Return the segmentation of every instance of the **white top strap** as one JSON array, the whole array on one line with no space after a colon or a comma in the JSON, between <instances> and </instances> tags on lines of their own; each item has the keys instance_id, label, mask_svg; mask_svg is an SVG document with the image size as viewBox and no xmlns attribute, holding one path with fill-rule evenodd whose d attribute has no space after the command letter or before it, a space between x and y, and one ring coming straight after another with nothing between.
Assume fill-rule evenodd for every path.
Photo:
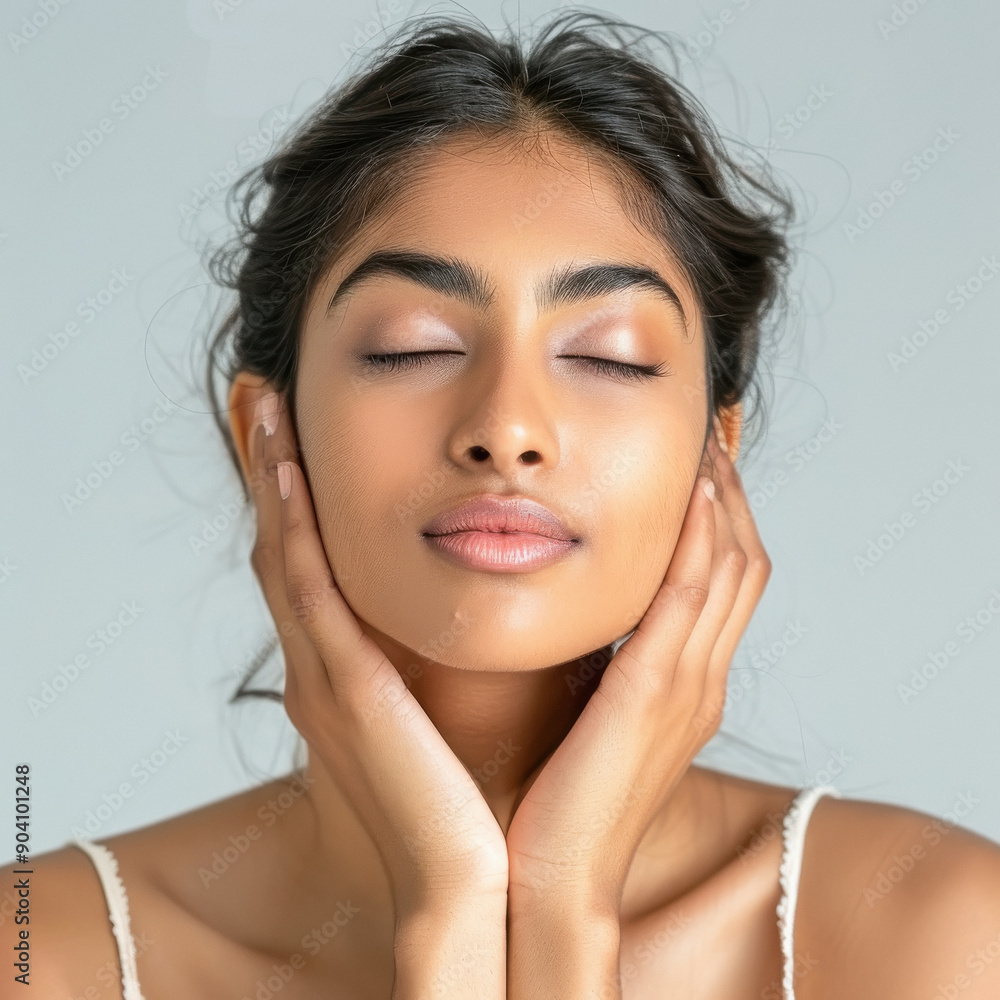
<instances>
[{"instance_id":1,"label":"white top strap","mask_svg":"<svg viewBox=\"0 0 1000 1000\"><path fill-rule=\"evenodd\" d=\"M818 799L824 795L840 798L839 790L831 786L815 786L803 790L793 801L784 819L783 830L784 848L779 873L782 896L777 908L778 923L783 957L783 991L785 1000L795 1000L793 983L794 969L794 923L806 830L812 811Z\"/></svg>"},{"instance_id":2,"label":"white top strap","mask_svg":"<svg viewBox=\"0 0 1000 1000\"><path fill-rule=\"evenodd\" d=\"M110 920L117 945L122 976L123 1000L145 1000L140 988L137 974L135 943L130 929L129 908L125 887L119 875L117 860L106 846L77 838L73 843L88 855L93 863L101 882L108 907Z\"/></svg>"}]
</instances>

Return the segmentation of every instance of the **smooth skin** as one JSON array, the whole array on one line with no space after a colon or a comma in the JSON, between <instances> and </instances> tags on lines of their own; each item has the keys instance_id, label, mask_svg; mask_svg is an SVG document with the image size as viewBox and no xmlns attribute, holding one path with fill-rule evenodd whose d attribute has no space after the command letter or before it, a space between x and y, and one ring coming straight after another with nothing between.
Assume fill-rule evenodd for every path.
<instances>
[{"instance_id":1,"label":"smooth skin","mask_svg":"<svg viewBox=\"0 0 1000 1000\"><path fill-rule=\"evenodd\" d=\"M403 196L365 226L321 280L303 316L295 415L262 379L241 373L230 395L232 432L258 516L252 562L280 637L286 665L285 709L309 747L305 772L108 840L129 892L145 998L249 996L297 955L302 959L277 996L584 998L780 998L781 960L776 921L781 820L796 791L692 766L691 760L719 727L730 660L765 587L770 567L737 472L740 409L724 411L706 428L703 325L693 291L663 240L640 224L608 166L560 137L519 146L456 139L427 153ZM957 825L928 837L932 816L892 805L826 798L818 803L809 826L795 928L797 999L924 996L964 975L962 998L1000 996L1000 962L975 957L1000 935L1000 847ZM106 908L89 861L73 847L35 859L35 996L120 996ZM475 572L444 560L419 534L432 515L482 491L523 492L555 509L582 539L574 553L544 570L514 575ZM341 282L369 252L404 249L460 262L484 279L486 295L458 295L393 273L368 277L326 309ZM649 267L674 289L681 308L649 287L633 287L554 305L534 290L554 270L597 261ZM610 375L587 358L669 366L671 375L641 380ZM364 366L365 354L440 350L413 367L390 372ZM222 874L205 879L213 855L254 826L260 834ZM870 902L879 875L923 850L893 890ZM590 668L590 654L636 629L603 672ZM697 485L702 474L715 483L711 501ZM287 471L287 497L278 489L278 463Z\"/></svg>"}]
</instances>

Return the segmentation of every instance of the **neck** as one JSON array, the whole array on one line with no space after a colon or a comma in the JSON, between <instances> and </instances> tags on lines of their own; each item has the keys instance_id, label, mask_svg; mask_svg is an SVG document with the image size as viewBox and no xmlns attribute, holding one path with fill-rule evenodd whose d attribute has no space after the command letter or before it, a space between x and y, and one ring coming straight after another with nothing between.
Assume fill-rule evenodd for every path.
<instances>
[{"instance_id":1,"label":"neck","mask_svg":"<svg viewBox=\"0 0 1000 1000\"><path fill-rule=\"evenodd\" d=\"M448 666L429 660L365 625L366 629L407 682L408 689L458 759L471 774L505 834L526 781L559 745L583 710L611 656L609 647L555 666L533 671L480 671ZM316 773L318 780L330 780Z\"/></svg>"},{"instance_id":2,"label":"neck","mask_svg":"<svg viewBox=\"0 0 1000 1000\"><path fill-rule=\"evenodd\" d=\"M610 658L610 647L556 666L525 672L470 671L423 660L414 668L414 653L379 635L373 637L408 682L409 689L458 759L470 771L505 835L517 806L535 773L565 737L592 695ZM351 858L351 864L339 869L337 886L391 913L391 890L375 844L334 779L311 751L304 772L309 801L308 826L293 856L307 858L314 882L319 871L315 864L316 854L333 859ZM658 844L653 856L637 855L634 876L636 905L646 905L650 889L641 882L681 891L708 874L723 830L704 825L702 814L707 804L718 806L719 784L712 772L691 766L671 798L671 807L647 833Z\"/></svg>"},{"instance_id":3,"label":"neck","mask_svg":"<svg viewBox=\"0 0 1000 1000\"><path fill-rule=\"evenodd\" d=\"M523 672L468 671L423 659L379 633L369 633L407 682L411 692L461 763L469 770L503 831L507 831L526 782L566 736L597 685L610 657L610 648L553 667ZM352 858L347 878L357 898L380 899L388 907L391 893L376 845L334 779L311 749L303 772L311 806L305 844L327 858Z\"/></svg>"}]
</instances>

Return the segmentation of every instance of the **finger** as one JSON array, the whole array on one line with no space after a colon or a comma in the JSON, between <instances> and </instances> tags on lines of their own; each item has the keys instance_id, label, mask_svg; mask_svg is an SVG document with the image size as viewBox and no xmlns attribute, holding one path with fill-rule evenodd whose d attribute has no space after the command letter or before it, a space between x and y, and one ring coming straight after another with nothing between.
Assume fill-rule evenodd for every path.
<instances>
[{"instance_id":1,"label":"finger","mask_svg":"<svg viewBox=\"0 0 1000 1000\"><path fill-rule=\"evenodd\" d=\"M710 437L708 447L714 468L714 475L717 488L717 495L721 500L733 523L734 529L741 545L751 559L759 557L766 561L766 555L741 478L731 459L719 446L714 438Z\"/></svg>"},{"instance_id":2,"label":"finger","mask_svg":"<svg viewBox=\"0 0 1000 1000\"><path fill-rule=\"evenodd\" d=\"M716 479L717 488L713 502L715 509L715 529L709 589L707 600L680 655L675 678L675 688L687 691L697 704L704 700L713 653L717 648L720 637L730 621L743 581L748 559L736 536L732 522L721 500Z\"/></svg>"},{"instance_id":3,"label":"finger","mask_svg":"<svg viewBox=\"0 0 1000 1000\"><path fill-rule=\"evenodd\" d=\"M294 451L294 443L281 436L289 433L280 420L273 435L266 435L263 423L262 400L257 401L252 439L252 470L249 484L255 498L257 535L250 559L277 629L285 660L286 685L285 690L286 705L294 710L300 695L313 696L329 686L323 666L315 649L297 621L287 598L281 523L281 513L275 465L278 454ZM299 679L298 685L290 680L297 671Z\"/></svg>"},{"instance_id":4,"label":"finger","mask_svg":"<svg viewBox=\"0 0 1000 1000\"><path fill-rule=\"evenodd\" d=\"M764 591L771 572L771 563L759 534L748 499L737 471L728 456L716 445L715 464L719 489L718 494L737 541L747 556L747 565L731 616L719 638L716 648L719 654L732 657Z\"/></svg>"},{"instance_id":5,"label":"finger","mask_svg":"<svg viewBox=\"0 0 1000 1000\"><path fill-rule=\"evenodd\" d=\"M365 727L370 730L386 713L399 715L413 709L412 699L398 671L389 663L373 640L363 632L354 614L344 600L329 565L318 528L308 484L297 463L299 449L290 417L281 398L272 435L261 438L263 451L261 459L266 485L261 503L263 515L256 558L268 587L268 602L278 623L286 658L285 698L291 719L301 729L310 727L300 709L314 707L332 695L352 708L352 717L365 720ZM313 582L330 589L327 595L335 613L334 619L319 621L319 633L295 611L289 589L289 558L283 523L283 508L291 502L303 513L310 537L305 542L309 563L318 573ZM302 480L294 500L282 501L277 476L277 461L292 461ZM337 648L330 643L333 633L337 638Z\"/></svg>"},{"instance_id":6,"label":"finger","mask_svg":"<svg viewBox=\"0 0 1000 1000\"><path fill-rule=\"evenodd\" d=\"M335 697L342 699L360 696L362 700L370 696L372 679L379 677L390 683L400 677L375 643L364 631L336 585L319 532L309 488L299 463L283 459L278 465L282 539L284 552L285 586L289 605L321 658Z\"/></svg>"},{"instance_id":7,"label":"finger","mask_svg":"<svg viewBox=\"0 0 1000 1000\"><path fill-rule=\"evenodd\" d=\"M714 438L710 438L707 449L717 487L717 523L728 525L736 543L745 553L745 563L737 591L732 599L729 612L722 624L711 650L706 654L704 645L699 655L707 660L700 706L694 721L702 736L714 733L722 723L722 713L726 698L729 671L733 657L761 597L770 572L770 563L759 537L741 481L732 462Z\"/></svg>"},{"instance_id":8,"label":"finger","mask_svg":"<svg viewBox=\"0 0 1000 1000\"><path fill-rule=\"evenodd\" d=\"M693 489L679 537L664 579L631 636L618 650L606 670L599 687L618 672L634 683L643 683L654 690L668 692L672 684L678 659L708 598L714 542L715 524L714 504L705 493L700 475Z\"/></svg>"},{"instance_id":9,"label":"finger","mask_svg":"<svg viewBox=\"0 0 1000 1000\"><path fill-rule=\"evenodd\" d=\"M674 689L682 700L694 709L691 718L694 736L702 746L721 726L732 653L721 648L724 634L732 628L738 596L744 585L747 557L740 546L731 521L717 491L714 502L716 509L716 536L709 598L680 657Z\"/></svg>"}]
</instances>

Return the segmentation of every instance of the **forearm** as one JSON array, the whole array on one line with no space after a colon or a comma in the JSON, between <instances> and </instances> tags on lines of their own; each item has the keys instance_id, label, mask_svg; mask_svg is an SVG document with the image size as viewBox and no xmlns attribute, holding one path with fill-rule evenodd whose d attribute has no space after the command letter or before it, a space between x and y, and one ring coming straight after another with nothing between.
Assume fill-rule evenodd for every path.
<instances>
[{"instance_id":1,"label":"forearm","mask_svg":"<svg viewBox=\"0 0 1000 1000\"><path fill-rule=\"evenodd\" d=\"M531 899L515 895L509 899L508 966L507 1000L620 1000L619 958L620 928L617 913L581 903L573 903L571 894L551 892L531 895Z\"/></svg>"},{"instance_id":2,"label":"forearm","mask_svg":"<svg viewBox=\"0 0 1000 1000\"><path fill-rule=\"evenodd\" d=\"M506 1000L506 896L455 903L426 905L416 912L399 917L395 941L395 981L391 1000Z\"/></svg>"}]
</instances>

